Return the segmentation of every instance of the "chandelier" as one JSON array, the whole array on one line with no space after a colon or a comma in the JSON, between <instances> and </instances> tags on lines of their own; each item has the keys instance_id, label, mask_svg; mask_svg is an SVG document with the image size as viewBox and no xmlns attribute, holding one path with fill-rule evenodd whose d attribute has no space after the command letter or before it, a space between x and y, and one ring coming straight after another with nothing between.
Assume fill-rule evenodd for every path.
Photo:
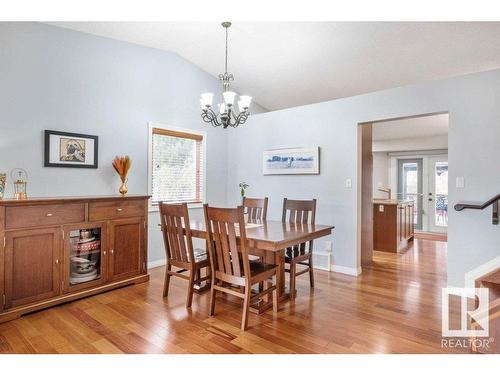
<instances>
[{"instance_id":1,"label":"chandelier","mask_svg":"<svg viewBox=\"0 0 500 375\"><path fill-rule=\"evenodd\" d=\"M201 116L204 122L211 123L214 127L223 126L223 128L227 128L229 126L233 128L245 123L249 115L249 109L252 97L247 95L241 95L239 101L238 101L239 113L236 112L234 108L234 102L237 94L229 89L230 83L234 79L233 74L227 72L228 52L228 29L231 25L231 22L223 22L222 25L225 29L226 36L225 61L225 70L224 74L219 74L219 78L223 84L223 102L218 104L219 116L212 109L213 93L204 93L201 95L200 102L202 110Z\"/></svg>"}]
</instances>

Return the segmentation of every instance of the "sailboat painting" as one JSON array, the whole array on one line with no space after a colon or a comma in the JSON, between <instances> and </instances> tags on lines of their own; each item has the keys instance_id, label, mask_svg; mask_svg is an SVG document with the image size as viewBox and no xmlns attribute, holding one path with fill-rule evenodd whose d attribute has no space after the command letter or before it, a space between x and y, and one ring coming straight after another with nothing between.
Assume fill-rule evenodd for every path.
<instances>
[{"instance_id":1,"label":"sailboat painting","mask_svg":"<svg viewBox=\"0 0 500 375\"><path fill-rule=\"evenodd\" d=\"M263 152L263 175L290 174L319 174L319 147L314 147L312 148L293 148L281 149L267 150Z\"/></svg>"}]
</instances>

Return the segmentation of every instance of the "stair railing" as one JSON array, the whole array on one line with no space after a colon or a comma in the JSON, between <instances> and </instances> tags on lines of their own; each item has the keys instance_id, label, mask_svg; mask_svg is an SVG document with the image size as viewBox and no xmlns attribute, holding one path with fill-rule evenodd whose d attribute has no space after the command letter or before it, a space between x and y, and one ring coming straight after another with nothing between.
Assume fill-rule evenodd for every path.
<instances>
[{"instance_id":1,"label":"stair railing","mask_svg":"<svg viewBox=\"0 0 500 375\"><path fill-rule=\"evenodd\" d=\"M499 225L499 216L498 203L500 199L500 193L494 197L490 199L482 204L464 202L458 203L453 207L457 211L461 211L465 209L475 209L482 210L486 208L492 204L492 225Z\"/></svg>"}]
</instances>

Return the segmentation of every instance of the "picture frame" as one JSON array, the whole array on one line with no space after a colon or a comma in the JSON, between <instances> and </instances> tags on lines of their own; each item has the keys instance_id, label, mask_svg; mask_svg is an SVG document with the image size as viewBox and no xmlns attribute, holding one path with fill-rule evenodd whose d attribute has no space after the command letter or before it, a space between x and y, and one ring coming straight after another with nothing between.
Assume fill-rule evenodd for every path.
<instances>
[{"instance_id":1,"label":"picture frame","mask_svg":"<svg viewBox=\"0 0 500 375\"><path fill-rule=\"evenodd\" d=\"M80 168L98 168L98 136L85 134L64 132L51 130L45 130L44 167L51 167Z\"/></svg>"},{"instance_id":2,"label":"picture frame","mask_svg":"<svg viewBox=\"0 0 500 375\"><path fill-rule=\"evenodd\" d=\"M263 151L263 175L280 175L319 174L319 147L303 148L290 148L267 150Z\"/></svg>"}]
</instances>

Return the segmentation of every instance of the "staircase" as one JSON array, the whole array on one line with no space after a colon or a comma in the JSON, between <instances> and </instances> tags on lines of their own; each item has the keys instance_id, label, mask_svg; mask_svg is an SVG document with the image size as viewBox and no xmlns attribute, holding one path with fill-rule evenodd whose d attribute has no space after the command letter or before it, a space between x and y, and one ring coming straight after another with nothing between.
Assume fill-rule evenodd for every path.
<instances>
[{"instance_id":1,"label":"staircase","mask_svg":"<svg viewBox=\"0 0 500 375\"><path fill-rule=\"evenodd\" d=\"M488 310L489 318L489 336L494 339L490 343L488 348L484 347L473 347L472 350L477 353L492 354L499 354L500 352L500 328L500 268L496 269L496 270L476 279L476 288L489 288L489 306ZM476 322L472 322L471 327L474 329L478 328L478 324Z\"/></svg>"}]
</instances>

